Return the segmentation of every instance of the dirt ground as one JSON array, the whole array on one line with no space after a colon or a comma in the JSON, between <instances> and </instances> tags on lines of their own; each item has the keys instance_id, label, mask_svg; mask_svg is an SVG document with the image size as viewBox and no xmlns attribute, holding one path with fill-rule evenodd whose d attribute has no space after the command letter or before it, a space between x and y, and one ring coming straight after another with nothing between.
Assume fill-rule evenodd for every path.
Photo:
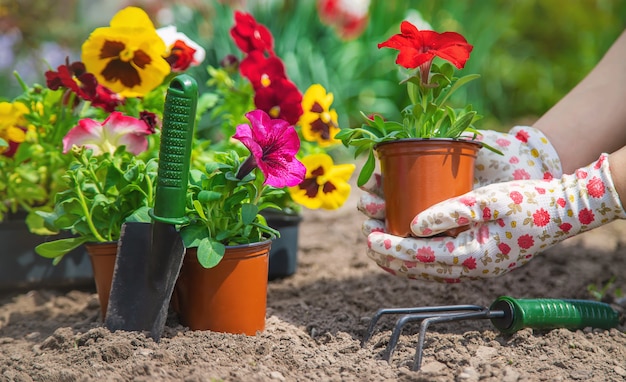
<instances>
[{"instance_id":1,"label":"dirt ground","mask_svg":"<svg viewBox=\"0 0 626 382\"><path fill-rule=\"evenodd\" d=\"M300 233L298 272L290 278L272 281L269 286L266 330L254 337L190 330L180 325L175 314L170 315L162 340L158 344L141 332L110 332L102 326L96 289L63 291L57 290L38 290L7 293L0 296L0 380L15 381L362 381L620 381L626 380L626 341L623 300L619 289L626 291L626 221L620 221L571 239L545 252L526 266L498 279L449 285L399 279L380 270L364 253L365 240L359 231L363 216L355 210L358 189L351 200L338 211L305 211ZM571 298L592 299L587 289L591 285L600 288L608 286L603 298L620 312L621 324L617 329L572 331L561 329L546 331L524 329L512 335L501 335L487 319L432 325L425 338L422 371L411 371L418 336L416 323L406 326L389 364L382 358L396 318L382 319L372 338L362 348L361 341L371 316L380 308L453 304L489 305L497 296Z\"/></svg>"}]
</instances>

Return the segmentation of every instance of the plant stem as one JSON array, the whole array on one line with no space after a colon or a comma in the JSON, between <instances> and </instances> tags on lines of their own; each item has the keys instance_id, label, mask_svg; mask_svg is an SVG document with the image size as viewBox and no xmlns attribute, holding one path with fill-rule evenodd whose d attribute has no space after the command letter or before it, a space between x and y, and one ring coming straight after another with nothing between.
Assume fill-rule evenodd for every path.
<instances>
[{"instance_id":1,"label":"plant stem","mask_svg":"<svg viewBox=\"0 0 626 382\"><path fill-rule=\"evenodd\" d=\"M77 178L73 175L75 187L75 191L79 198L79 201L85 217L91 232L96 238L100 242L106 242L107 240L102 236L98 232L94 224L92 219L91 214L86 204L85 198L81 190Z\"/></svg>"}]
</instances>

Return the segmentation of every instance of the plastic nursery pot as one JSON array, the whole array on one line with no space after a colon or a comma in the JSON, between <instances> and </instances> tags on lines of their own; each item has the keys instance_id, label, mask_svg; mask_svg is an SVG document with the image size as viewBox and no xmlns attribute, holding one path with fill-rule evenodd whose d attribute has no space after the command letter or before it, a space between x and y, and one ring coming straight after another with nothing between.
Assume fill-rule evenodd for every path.
<instances>
[{"instance_id":1,"label":"plastic nursery pot","mask_svg":"<svg viewBox=\"0 0 626 382\"><path fill-rule=\"evenodd\" d=\"M0 255L0 292L52 288L87 288L93 286L93 276L91 263L83 245L65 255L62 261L55 266L50 258L45 258L36 253L34 249L38 244L61 237L66 238L70 236L63 233L53 236L41 236L30 232L25 221L27 213L19 212L15 214L8 214L0 224L0 245L2 249Z\"/></svg>"},{"instance_id":2,"label":"plastic nursery pot","mask_svg":"<svg viewBox=\"0 0 626 382\"><path fill-rule=\"evenodd\" d=\"M267 210L260 212L266 219L269 226L280 232L280 238L273 239L269 257L269 264L268 279L271 280L287 277L293 275L297 269L298 242L299 230L299 226L302 220L302 216L298 214L288 214L281 211Z\"/></svg>"},{"instance_id":3,"label":"plastic nursery pot","mask_svg":"<svg viewBox=\"0 0 626 382\"><path fill-rule=\"evenodd\" d=\"M104 243L86 243L85 247L90 257L92 265L96 288L100 303L102 316L103 321L106 316L111 288L117 253L117 242L106 242Z\"/></svg>"},{"instance_id":4,"label":"plastic nursery pot","mask_svg":"<svg viewBox=\"0 0 626 382\"><path fill-rule=\"evenodd\" d=\"M380 162L386 209L386 231L397 236L408 237L412 235L410 224L416 215L432 205L452 197L461 195L472 190L473 186L475 158L482 145L477 142L448 139L403 139L403 140L384 142L374 146ZM446 235L455 236L467 228L467 227L446 231Z\"/></svg>"},{"instance_id":5,"label":"plastic nursery pot","mask_svg":"<svg viewBox=\"0 0 626 382\"><path fill-rule=\"evenodd\" d=\"M174 292L174 309L178 312L181 323L193 330L205 330L253 336L259 331L264 331L266 314L269 254L272 240L262 242L226 247L226 253L218 265L212 268L204 268L198 263L196 247L187 249Z\"/></svg>"}]
</instances>

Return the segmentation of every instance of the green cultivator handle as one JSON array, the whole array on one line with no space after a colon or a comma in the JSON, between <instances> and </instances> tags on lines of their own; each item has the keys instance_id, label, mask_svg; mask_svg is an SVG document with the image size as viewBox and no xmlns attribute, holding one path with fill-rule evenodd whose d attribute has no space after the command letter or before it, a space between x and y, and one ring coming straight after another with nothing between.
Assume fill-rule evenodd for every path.
<instances>
[{"instance_id":1,"label":"green cultivator handle","mask_svg":"<svg viewBox=\"0 0 626 382\"><path fill-rule=\"evenodd\" d=\"M189 174L191 149L194 130L194 125L198 93L196 81L190 75L182 74L172 80L167 91L163 115L163 124L160 148L157 183L154 209L151 214L152 218L156 221L169 224L184 224L187 220L185 213L185 205Z\"/></svg>"},{"instance_id":2,"label":"green cultivator handle","mask_svg":"<svg viewBox=\"0 0 626 382\"><path fill-rule=\"evenodd\" d=\"M503 333L513 333L523 328L544 329L562 328L573 329L581 329L587 327L606 329L616 327L619 323L618 313L607 304L595 301L562 299L516 299L505 295L495 300L489 308L491 312L504 312L504 317L491 318L492 324Z\"/></svg>"}]
</instances>

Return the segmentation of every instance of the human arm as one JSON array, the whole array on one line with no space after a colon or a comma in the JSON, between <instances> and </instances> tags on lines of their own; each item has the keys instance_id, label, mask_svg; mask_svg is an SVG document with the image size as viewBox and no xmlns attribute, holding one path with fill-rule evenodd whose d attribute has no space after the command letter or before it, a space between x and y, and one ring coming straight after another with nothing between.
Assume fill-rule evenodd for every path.
<instances>
[{"instance_id":1,"label":"human arm","mask_svg":"<svg viewBox=\"0 0 626 382\"><path fill-rule=\"evenodd\" d=\"M532 125L543 132L554 146L561 160L564 173L569 173L595 159L603 152L611 153L626 145L626 108L624 104L624 90L626 86L626 71L623 66L626 61L626 31L624 31L590 73L575 87L554 106Z\"/></svg>"}]
</instances>

